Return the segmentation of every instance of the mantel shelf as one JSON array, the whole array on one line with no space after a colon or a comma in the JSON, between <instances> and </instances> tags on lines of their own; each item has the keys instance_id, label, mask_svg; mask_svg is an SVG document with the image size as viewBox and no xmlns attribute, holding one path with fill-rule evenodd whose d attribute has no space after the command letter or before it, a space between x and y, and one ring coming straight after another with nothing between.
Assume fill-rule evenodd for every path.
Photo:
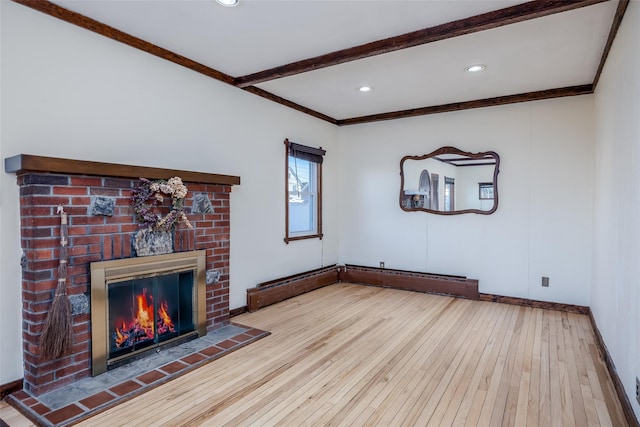
<instances>
[{"instance_id":1,"label":"mantel shelf","mask_svg":"<svg viewBox=\"0 0 640 427\"><path fill-rule=\"evenodd\" d=\"M240 177L236 176L179 170L130 165L88 161L21 154L5 159L5 172L9 173L22 174L30 172L63 173L77 175L87 175L129 178L166 179L175 176L181 177L183 181L188 182L224 185L240 185Z\"/></svg>"}]
</instances>

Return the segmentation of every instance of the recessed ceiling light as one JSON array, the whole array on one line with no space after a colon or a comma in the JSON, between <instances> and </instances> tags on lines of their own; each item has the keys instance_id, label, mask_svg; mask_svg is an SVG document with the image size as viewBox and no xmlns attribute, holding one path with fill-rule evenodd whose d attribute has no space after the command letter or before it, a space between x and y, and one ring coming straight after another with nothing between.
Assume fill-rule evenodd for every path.
<instances>
[{"instance_id":1,"label":"recessed ceiling light","mask_svg":"<svg viewBox=\"0 0 640 427\"><path fill-rule=\"evenodd\" d=\"M216 0L218 3L224 6L231 7L235 6L238 4L239 0Z\"/></svg>"},{"instance_id":2,"label":"recessed ceiling light","mask_svg":"<svg viewBox=\"0 0 640 427\"><path fill-rule=\"evenodd\" d=\"M465 71L473 73L482 71L482 70L486 69L486 66L482 64L473 64L475 65L471 65L465 68Z\"/></svg>"},{"instance_id":3,"label":"recessed ceiling light","mask_svg":"<svg viewBox=\"0 0 640 427\"><path fill-rule=\"evenodd\" d=\"M362 86L358 88L358 91L365 93L373 91L371 90L373 89L369 86Z\"/></svg>"}]
</instances>

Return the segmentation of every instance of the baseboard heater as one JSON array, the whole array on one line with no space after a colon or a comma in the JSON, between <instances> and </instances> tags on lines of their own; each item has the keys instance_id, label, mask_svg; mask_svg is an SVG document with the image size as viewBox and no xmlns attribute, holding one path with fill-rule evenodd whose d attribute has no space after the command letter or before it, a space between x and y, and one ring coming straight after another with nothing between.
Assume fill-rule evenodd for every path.
<instances>
[{"instance_id":1,"label":"baseboard heater","mask_svg":"<svg viewBox=\"0 0 640 427\"><path fill-rule=\"evenodd\" d=\"M247 305L248 311L252 312L264 307L307 292L335 283L339 281L338 266L334 266L326 267L262 283L253 288L247 289Z\"/></svg>"},{"instance_id":2,"label":"baseboard heater","mask_svg":"<svg viewBox=\"0 0 640 427\"><path fill-rule=\"evenodd\" d=\"M344 265L340 272L340 281L386 287L406 290L439 294L462 297L473 300L479 300L478 279L469 279L463 276L443 275L372 267L349 265Z\"/></svg>"},{"instance_id":3,"label":"baseboard heater","mask_svg":"<svg viewBox=\"0 0 640 427\"><path fill-rule=\"evenodd\" d=\"M479 301L478 280L460 276L444 275L352 265L334 265L262 283L253 288L247 289L247 309L251 312L301 294L338 282L347 282L421 292L434 293L465 298Z\"/></svg>"}]
</instances>

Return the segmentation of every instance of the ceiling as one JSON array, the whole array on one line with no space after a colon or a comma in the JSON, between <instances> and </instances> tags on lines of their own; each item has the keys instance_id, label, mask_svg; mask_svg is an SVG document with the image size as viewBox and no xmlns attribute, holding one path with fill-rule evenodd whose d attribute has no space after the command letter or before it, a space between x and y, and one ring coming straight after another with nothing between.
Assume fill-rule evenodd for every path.
<instances>
[{"instance_id":1,"label":"ceiling","mask_svg":"<svg viewBox=\"0 0 640 427\"><path fill-rule=\"evenodd\" d=\"M193 69L216 79L336 124L342 125L531 100L592 93L628 0L495 1L475 0L321 0L241 0L236 7L225 7L212 0L53 0L14 0L20 3ZM481 63L487 67L478 73L465 72L465 67ZM361 94L357 89L365 84L373 91Z\"/></svg>"}]
</instances>

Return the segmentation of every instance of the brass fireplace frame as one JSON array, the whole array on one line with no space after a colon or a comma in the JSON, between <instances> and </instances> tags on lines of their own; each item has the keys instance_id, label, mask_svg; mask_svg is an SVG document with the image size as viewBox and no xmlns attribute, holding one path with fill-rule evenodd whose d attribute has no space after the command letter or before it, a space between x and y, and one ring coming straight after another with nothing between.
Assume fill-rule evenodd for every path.
<instances>
[{"instance_id":1,"label":"brass fireplace frame","mask_svg":"<svg viewBox=\"0 0 640 427\"><path fill-rule=\"evenodd\" d=\"M92 375L96 376L107 371L108 365L108 337L107 288L110 283L130 279L134 279L187 271L194 271L195 291L194 306L195 328L198 336L206 335L206 250L199 251L183 252L161 255L123 259L91 263L91 320L92 342ZM149 350L147 348L131 353L131 355Z\"/></svg>"}]
</instances>

